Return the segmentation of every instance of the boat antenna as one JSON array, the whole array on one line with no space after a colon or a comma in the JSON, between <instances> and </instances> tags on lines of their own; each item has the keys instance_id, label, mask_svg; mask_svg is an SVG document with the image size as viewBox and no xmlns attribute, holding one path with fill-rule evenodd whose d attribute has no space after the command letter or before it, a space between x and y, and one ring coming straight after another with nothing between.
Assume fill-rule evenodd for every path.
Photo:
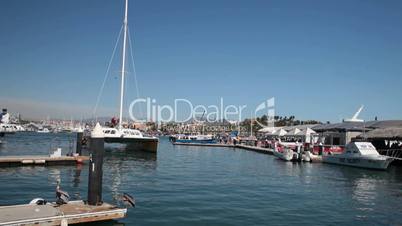
<instances>
[{"instance_id":1,"label":"boat antenna","mask_svg":"<svg viewBox=\"0 0 402 226\"><path fill-rule=\"evenodd\" d=\"M204 110L202 115L200 119L200 120L202 124L202 134L204 134L204 122L202 121L205 114L205 110Z\"/></svg>"},{"instance_id":2,"label":"boat antenna","mask_svg":"<svg viewBox=\"0 0 402 226\"><path fill-rule=\"evenodd\" d=\"M125 70L125 62L126 52L127 32L127 24L128 4L128 0L125 0L125 14L123 24L123 31L124 29L123 38L123 42L122 61L121 80L120 99L119 121L119 125L118 127L120 131L122 128L122 116L123 110L124 94L124 90Z\"/></svg>"}]
</instances>

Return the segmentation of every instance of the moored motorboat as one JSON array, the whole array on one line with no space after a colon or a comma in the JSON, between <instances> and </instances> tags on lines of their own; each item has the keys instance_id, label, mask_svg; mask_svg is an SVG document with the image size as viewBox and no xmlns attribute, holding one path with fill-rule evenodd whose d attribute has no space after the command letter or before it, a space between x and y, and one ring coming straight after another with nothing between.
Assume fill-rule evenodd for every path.
<instances>
[{"instance_id":1,"label":"moored motorboat","mask_svg":"<svg viewBox=\"0 0 402 226\"><path fill-rule=\"evenodd\" d=\"M50 133L50 130L47 128L44 128L37 130L37 133Z\"/></svg>"},{"instance_id":2,"label":"moored motorboat","mask_svg":"<svg viewBox=\"0 0 402 226\"><path fill-rule=\"evenodd\" d=\"M322 162L322 156L320 155L316 155L309 151L306 151L303 155L303 160L309 162Z\"/></svg>"},{"instance_id":3,"label":"moored motorboat","mask_svg":"<svg viewBox=\"0 0 402 226\"><path fill-rule=\"evenodd\" d=\"M283 160L286 161L292 161L294 158L294 151L292 149L288 148L285 146L281 148L281 151L278 147L278 144L276 143L275 142L273 152L274 156L278 157L278 158Z\"/></svg>"},{"instance_id":4,"label":"moored motorboat","mask_svg":"<svg viewBox=\"0 0 402 226\"><path fill-rule=\"evenodd\" d=\"M386 170L391 162L394 160L393 158L379 154L375 147L369 142L350 142L346 147L343 153L339 154L330 154L322 156L322 161L325 163L344 165L363 168L373 169Z\"/></svg>"},{"instance_id":5,"label":"moored motorboat","mask_svg":"<svg viewBox=\"0 0 402 226\"><path fill-rule=\"evenodd\" d=\"M181 143L193 143L206 144L217 143L213 136L211 135L175 135L177 136L173 136L171 139L172 142Z\"/></svg>"},{"instance_id":6,"label":"moored motorboat","mask_svg":"<svg viewBox=\"0 0 402 226\"><path fill-rule=\"evenodd\" d=\"M293 150L289 149L285 149L281 152L277 150L274 150L273 155L285 161L289 161L293 160L294 156L294 154Z\"/></svg>"}]
</instances>

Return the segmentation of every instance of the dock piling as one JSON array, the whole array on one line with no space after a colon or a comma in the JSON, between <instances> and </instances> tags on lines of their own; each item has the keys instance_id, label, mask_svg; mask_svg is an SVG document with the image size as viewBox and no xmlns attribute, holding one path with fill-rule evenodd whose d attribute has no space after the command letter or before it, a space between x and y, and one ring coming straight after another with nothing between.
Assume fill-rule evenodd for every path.
<instances>
[{"instance_id":1,"label":"dock piling","mask_svg":"<svg viewBox=\"0 0 402 226\"><path fill-rule=\"evenodd\" d=\"M82 154L82 147L83 133L82 129L80 129L77 131L76 142L76 153L81 156Z\"/></svg>"},{"instance_id":2,"label":"dock piling","mask_svg":"<svg viewBox=\"0 0 402 226\"><path fill-rule=\"evenodd\" d=\"M90 143L91 151L89 169L88 193L88 205L97 205L102 203L102 180L103 172L102 168L103 164L104 148L104 137L103 132L101 127L98 122L91 134L91 145Z\"/></svg>"}]
</instances>

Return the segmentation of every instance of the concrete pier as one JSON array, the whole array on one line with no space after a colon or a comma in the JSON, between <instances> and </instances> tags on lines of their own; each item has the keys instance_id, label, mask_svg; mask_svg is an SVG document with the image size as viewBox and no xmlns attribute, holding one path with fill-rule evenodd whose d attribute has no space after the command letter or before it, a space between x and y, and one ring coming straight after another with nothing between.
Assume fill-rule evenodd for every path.
<instances>
[{"instance_id":1,"label":"concrete pier","mask_svg":"<svg viewBox=\"0 0 402 226\"><path fill-rule=\"evenodd\" d=\"M232 144L228 144L212 143L186 143L174 142L171 144L175 145L190 146L196 146L213 147L234 147L236 146Z\"/></svg>"}]
</instances>

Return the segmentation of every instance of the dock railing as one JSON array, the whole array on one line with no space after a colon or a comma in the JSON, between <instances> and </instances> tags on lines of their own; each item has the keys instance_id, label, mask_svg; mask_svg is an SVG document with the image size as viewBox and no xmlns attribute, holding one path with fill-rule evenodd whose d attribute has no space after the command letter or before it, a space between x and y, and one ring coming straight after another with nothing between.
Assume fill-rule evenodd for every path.
<instances>
[{"instance_id":1,"label":"dock railing","mask_svg":"<svg viewBox=\"0 0 402 226\"><path fill-rule=\"evenodd\" d=\"M391 157L398 158L402 158L402 149L377 149L377 150L380 154L385 155Z\"/></svg>"}]
</instances>

